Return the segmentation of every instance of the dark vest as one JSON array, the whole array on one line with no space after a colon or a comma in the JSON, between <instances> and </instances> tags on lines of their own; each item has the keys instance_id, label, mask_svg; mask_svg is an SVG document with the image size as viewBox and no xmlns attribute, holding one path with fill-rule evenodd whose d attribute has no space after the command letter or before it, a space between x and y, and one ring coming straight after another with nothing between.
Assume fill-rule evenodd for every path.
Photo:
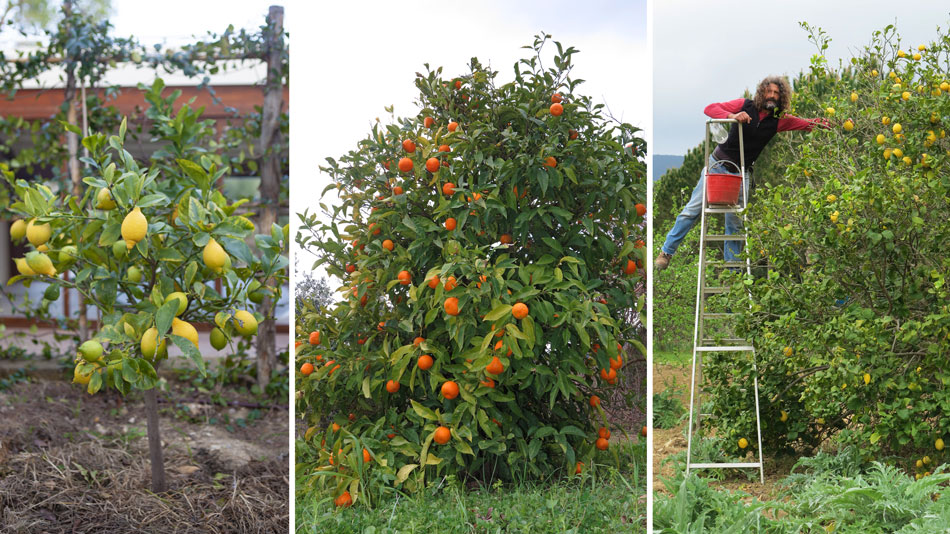
<instances>
[{"instance_id":1,"label":"dark vest","mask_svg":"<svg viewBox=\"0 0 950 534\"><path fill-rule=\"evenodd\" d=\"M745 155L745 165L748 167L752 165L758 156L772 138L777 133L778 119L773 112L760 121L759 112L753 100L746 99L741 109L751 117L751 122L742 125L743 139ZM737 124L732 124L726 141L719 145L715 155L720 159L725 158L738 165L740 161L739 137Z\"/></svg>"}]
</instances>

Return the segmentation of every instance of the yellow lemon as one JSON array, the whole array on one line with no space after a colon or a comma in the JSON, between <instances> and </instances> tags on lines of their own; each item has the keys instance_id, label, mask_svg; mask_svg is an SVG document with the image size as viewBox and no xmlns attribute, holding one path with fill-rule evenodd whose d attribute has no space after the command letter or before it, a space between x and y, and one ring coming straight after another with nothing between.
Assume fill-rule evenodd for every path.
<instances>
[{"instance_id":1,"label":"yellow lemon","mask_svg":"<svg viewBox=\"0 0 950 534\"><path fill-rule=\"evenodd\" d=\"M912 56L915 61L919 61L922 57L921 54L917 53L914 53L913 56Z\"/></svg>"},{"instance_id":2,"label":"yellow lemon","mask_svg":"<svg viewBox=\"0 0 950 534\"><path fill-rule=\"evenodd\" d=\"M923 463L922 460L918 460L915 462L915 466L918 468L922 468L923 467Z\"/></svg>"},{"instance_id":3,"label":"yellow lemon","mask_svg":"<svg viewBox=\"0 0 950 534\"><path fill-rule=\"evenodd\" d=\"M935 447L937 451L943 450L944 446L944 441L940 438L938 438L935 442Z\"/></svg>"},{"instance_id":4,"label":"yellow lemon","mask_svg":"<svg viewBox=\"0 0 950 534\"><path fill-rule=\"evenodd\" d=\"M167 303L177 298L179 303L178 309L174 315L179 316L188 308L188 299L185 293L181 292L173 292L166 297L164 302Z\"/></svg>"},{"instance_id":5,"label":"yellow lemon","mask_svg":"<svg viewBox=\"0 0 950 534\"><path fill-rule=\"evenodd\" d=\"M139 207L135 207L131 212L126 215L121 225L121 233L122 237L126 242L127 249L131 250L138 242L145 238L147 232L148 222L146 218L142 213Z\"/></svg>"},{"instance_id":6,"label":"yellow lemon","mask_svg":"<svg viewBox=\"0 0 950 534\"><path fill-rule=\"evenodd\" d=\"M876 142L879 144L884 144L885 140L886 142L886 137L882 134L878 134L876 137Z\"/></svg>"},{"instance_id":7,"label":"yellow lemon","mask_svg":"<svg viewBox=\"0 0 950 534\"><path fill-rule=\"evenodd\" d=\"M780 422L786 422L788 418L788 414L783 410L781 412Z\"/></svg>"},{"instance_id":8,"label":"yellow lemon","mask_svg":"<svg viewBox=\"0 0 950 534\"><path fill-rule=\"evenodd\" d=\"M41 252L34 251L26 254L26 260L31 270L38 274L44 274L52 277L56 275L56 270L53 266L52 262L46 254Z\"/></svg>"},{"instance_id":9,"label":"yellow lemon","mask_svg":"<svg viewBox=\"0 0 950 534\"><path fill-rule=\"evenodd\" d=\"M883 116L881 121L883 125L887 125L890 124L891 120L889 117L885 116Z\"/></svg>"},{"instance_id":10,"label":"yellow lemon","mask_svg":"<svg viewBox=\"0 0 950 534\"><path fill-rule=\"evenodd\" d=\"M166 340L162 339L160 343L157 343L158 331L154 326L145 331L140 342L140 348L143 356L151 362L167 357L167 349Z\"/></svg>"},{"instance_id":11,"label":"yellow lemon","mask_svg":"<svg viewBox=\"0 0 950 534\"><path fill-rule=\"evenodd\" d=\"M910 99L911 95L911 93L907 91L903 91L901 95L902 100L906 101Z\"/></svg>"},{"instance_id":12,"label":"yellow lemon","mask_svg":"<svg viewBox=\"0 0 950 534\"><path fill-rule=\"evenodd\" d=\"M850 96L850 98L851 102L855 102L858 100L859 96L857 93L853 92L852 92Z\"/></svg>"},{"instance_id":13,"label":"yellow lemon","mask_svg":"<svg viewBox=\"0 0 950 534\"><path fill-rule=\"evenodd\" d=\"M77 383L83 385L87 385L91 379L91 377L95 370L90 371L86 374L82 374L79 369L81 364L77 364L74 370L74 374L73 383Z\"/></svg>"},{"instance_id":14,"label":"yellow lemon","mask_svg":"<svg viewBox=\"0 0 950 534\"><path fill-rule=\"evenodd\" d=\"M894 149L893 150L893 155L898 158L902 158L903 157L903 153L901 149L900 148L896 148Z\"/></svg>"},{"instance_id":15,"label":"yellow lemon","mask_svg":"<svg viewBox=\"0 0 950 534\"><path fill-rule=\"evenodd\" d=\"M747 448L748 444L748 440L745 438L740 438L738 441L738 445L740 449L744 449Z\"/></svg>"},{"instance_id":16,"label":"yellow lemon","mask_svg":"<svg viewBox=\"0 0 950 534\"><path fill-rule=\"evenodd\" d=\"M36 247L38 247L46 243L51 236L51 227L49 223L37 224L33 218L27 225L26 234L28 241Z\"/></svg>"},{"instance_id":17,"label":"yellow lemon","mask_svg":"<svg viewBox=\"0 0 950 534\"><path fill-rule=\"evenodd\" d=\"M849 119L844 122L843 127L846 131L852 131L854 127L854 123Z\"/></svg>"},{"instance_id":18,"label":"yellow lemon","mask_svg":"<svg viewBox=\"0 0 950 534\"><path fill-rule=\"evenodd\" d=\"M15 258L14 261L18 270L19 274L26 276L32 276L37 275L29 266L25 258Z\"/></svg>"},{"instance_id":19,"label":"yellow lemon","mask_svg":"<svg viewBox=\"0 0 950 534\"><path fill-rule=\"evenodd\" d=\"M258 330L258 321L251 313L245 310L240 310L235 313L232 322L238 333L245 337L249 337L255 335Z\"/></svg>"},{"instance_id":20,"label":"yellow lemon","mask_svg":"<svg viewBox=\"0 0 950 534\"><path fill-rule=\"evenodd\" d=\"M895 123L892 128L893 133L897 134L901 132L902 131L902 127L900 123Z\"/></svg>"},{"instance_id":21,"label":"yellow lemon","mask_svg":"<svg viewBox=\"0 0 950 534\"><path fill-rule=\"evenodd\" d=\"M867 386L870 383L871 379L871 378L870 374L866 373L863 376L864 381Z\"/></svg>"},{"instance_id":22,"label":"yellow lemon","mask_svg":"<svg viewBox=\"0 0 950 534\"><path fill-rule=\"evenodd\" d=\"M202 257L205 264L208 268L216 272L220 272L227 262L228 256L222 247L214 239L210 239L204 248Z\"/></svg>"},{"instance_id":23,"label":"yellow lemon","mask_svg":"<svg viewBox=\"0 0 950 534\"><path fill-rule=\"evenodd\" d=\"M191 341L197 349L199 340L197 330L189 323L176 318L174 318L172 322L172 334L183 337Z\"/></svg>"},{"instance_id":24,"label":"yellow lemon","mask_svg":"<svg viewBox=\"0 0 950 534\"><path fill-rule=\"evenodd\" d=\"M922 463L925 465L929 465L931 462L931 458L930 460L929 456L924 456L922 459Z\"/></svg>"},{"instance_id":25,"label":"yellow lemon","mask_svg":"<svg viewBox=\"0 0 950 534\"><path fill-rule=\"evenodd\" d=\"M88 362L93 362L101 359L104 350L102 345L98 342L94 340L88 340L79 346L78 350L81 356Z\"/></svg>"},{"instance_id":26,"label":"yellow lemon","mask_svg":"<svg viewBox=\"0 0 950 534\"><path fill-rule=\"evenodd\" d=\"M832 194L828 194L830 195L827 195L826 200L829 202L835 202L837 199L836 195Z\"/></svg>"},{"instance_id":27,"label":"yellow lemon","mask_svg":"<svg viewBox=\"0 0 950 534\"><path fill-rule=\"evenodd\" d=\"M783 351L784 355L787 357L791 357L793 353L793 349L790 347L785 347Z\"/></svg>"},{"instance_id":28,"label":"yellow lemon","mask_svg":"<svg viewBox=\"0 0 950 534\"><path fill-rule=\"evenodd\" d=\"M898 57L902 58L906 57L906 52L905 52L902 50L898 50Z\"/></svg>"},{"instance_id":29,"label":"yellow lemon","mask_svg":"<svg viewBox=\"0 0 950 534\"><path fill-rule=\"evenodd\" d=\"M97 194L97 203L95 207L98 209L106 211L114 209L116 205L115 201L114 201L110 192L108 188L101 188Z\"/></svg>"},{"instance_id":30,"label":"yellow lemon","mask_svg":"<svg viewBox=\"0 0 950 534\"><path fill-rule=\"evenodd\" d=\"M23 219L17 219L11 224L10 229L10 235L12 240L17 241L22 240L26 236L27 224Z\"/></svg>"},{"instance_id":31,"label":"yellow lemon","mask_svg":"<svg viewBox=\"0 0 950 534\"><path fill-rule=\"evenodd\" d=\"M829 107L825 109L827 115L833 115L835 114L835 110L833 107Z\"/></svg>"},{"instance_id":32,"label":"yellow lemon","mask_svg":"<svg viewBox=\"0 0 950 534\"><path fill-rule=\"evenodd\" d=\"M912 159L908 156L906 156L902 158L903 163L908 166L912 164Z\"/></svg>"}]
</instances>

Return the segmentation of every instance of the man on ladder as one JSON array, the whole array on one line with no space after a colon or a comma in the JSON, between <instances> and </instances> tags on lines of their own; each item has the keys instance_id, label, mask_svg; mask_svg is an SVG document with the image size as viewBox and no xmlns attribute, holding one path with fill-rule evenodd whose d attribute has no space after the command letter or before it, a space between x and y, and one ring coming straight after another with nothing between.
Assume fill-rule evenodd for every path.
<instances>
[{"instance_id":1,"label":"man on ladder","mask_svg":"<svg viewBox=\"0 0 950 534\"><path fill-rule=\"evenodd\" d=\"M742 130L745 153L745 162L749 169L745 176L742 191L748 190L752 173L751 167L757 157L776 133L791 130L811 130L815 124L827 126L822 119L806 120L786 114L790 102L791 90L786 78L777 76L768 76L759 83L753 100L742 98L726 102L710 104L704 111L707 116L716 119L733 119L746 125ZM655 261L656 270L666 269L681 242L698 221L703 207L702 202L706 173L717 173L740 174L734 170L739 168L739 127L733 123L726 140L717 147L711 156L687 204L677 218L673 227L667 235L662 251ZM741 241L725 241L724 246L724 261L732 261L741 250ZM725 234L732 235L741 230L741 222L736 215L729 213L725 215Z\"/></svg>"}]
</instances>

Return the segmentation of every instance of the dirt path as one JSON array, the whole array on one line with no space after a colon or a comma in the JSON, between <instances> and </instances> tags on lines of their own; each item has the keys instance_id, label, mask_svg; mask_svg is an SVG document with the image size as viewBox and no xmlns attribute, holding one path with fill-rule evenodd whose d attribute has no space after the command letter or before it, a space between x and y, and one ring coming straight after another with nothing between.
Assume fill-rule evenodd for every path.
<instances>
[{"instance_id":1,"label":"dirt path","mask_svg":"<svg viewBox=\"0 0 950 534\"><path fill-rule=\"evenodd\" d=\"M760 484L757 479L750 481L747 476L737 470L725 471L726 478L720 482L709 478L711 486L723 489L744 491L762 500L774 500L781 497L781 488L776 484L788 475L795 462L795 458L784 458L776 459L765 456L765 484ZM674 476L675 469L674 461L663 462L669 457L686 450L687 444L685 431L687 424L685 421L670 429L654 429L653 471L654 475L653 485L654 491L668 493L660 477L669 479ZM654 395L672 388L677 396L686 408L689 402L688 393L690 382L690 366L654 364L653 371L653 379Z\"/></svg>"}]
</instances>

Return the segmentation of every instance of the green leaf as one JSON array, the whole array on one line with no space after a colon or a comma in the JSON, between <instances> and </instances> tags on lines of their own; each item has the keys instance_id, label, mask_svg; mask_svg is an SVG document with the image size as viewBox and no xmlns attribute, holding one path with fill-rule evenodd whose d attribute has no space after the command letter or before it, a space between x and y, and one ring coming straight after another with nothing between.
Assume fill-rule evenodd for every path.
<instances>
[{"instance_id":1,"label":"green leaf","mask_svg":"<svg viewBox=\"0 0 950 534\"><path fill-rule=\"evenodd\" d=\"M164 303L159 309L156 314L156 324L155 326L158 331L158 336L164 337L171 325L179 307L179 299L174 299L174 300Z\"/></svg>"},{"instance_id":2,"label":"green leaf","mask_svg":"<svg viewBox=\"0 0 950 534\"><path fill-rule=\"evenodd\" d=\"M438 421L438 418L434 412L430 409L422 405L413 399L410 399L410 401L414 411L421 417L425 419L434 421Z\"/></svg>"},{"instance_id":3,"label":"green leaf","mask_svg":"<svg viewBox=\"0 0 950 534\"><path fill-rule=\"evenodd\" d=\"M508 304L500 304L494 308L487 314L485 316L484 321L494 321L499 319L509 314L513 306Z\"/></svg>"},{"instance_id":4,"label":"green leaf","mask_svg":"<svg viewBox=\"0 0 950 534\"><path fill-rule=\"evenodd\" d=\"M195 365L203 377L207 376L207 372L205 363L198 349L192 342L192 341L180 336L173 334L167 336Z\"/></svg>"}]
</instances>

